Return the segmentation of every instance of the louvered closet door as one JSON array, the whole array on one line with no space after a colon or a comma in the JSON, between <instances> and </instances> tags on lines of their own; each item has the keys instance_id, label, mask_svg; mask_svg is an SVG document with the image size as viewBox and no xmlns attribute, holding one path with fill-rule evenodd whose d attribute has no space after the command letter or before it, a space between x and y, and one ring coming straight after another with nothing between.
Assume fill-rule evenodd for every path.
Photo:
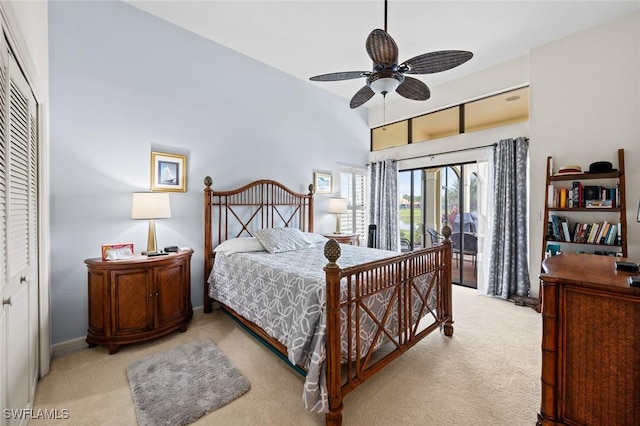
<instances>
[{"instance_id":1,"label":"louvered closet door","mask_svg":"<svg viewBox=\"0 0 640 426\"><path fill-rule=\"evenodd\" d=\"M9 54L3 57L9 67L3 67L2 80L2 119L3 161L2 207L0 214L3 223L4 255L2 296L5 326L6 376L6 390L3 408L16 409L27 408L31 406L37 380L38 304L37 229L37 128L36 103L25 79L15 61ZM8 419L8 425L19 424L19 419Z\"/></svg>"},{"instance_id":2,"label":"louvered closet door","mask_svg":"<svg viewBox=\"0 0 640 426\"><path fill-rule=\"evenodd\" d=\"M6 196L7 168L6 120L6 98L5 94L6 80L6 51L0 42L0 302L2 302L2 306L0 310L0 408L4 409L7 408L7 361L8 354L7 337L7 312L12 303L9 294L8 284L6 272L6 261L7 257L6 246L6 206L7 200ZM3 415L0 421L0 425L4 426L7 422Z\"/></svg>"}]
</instances>

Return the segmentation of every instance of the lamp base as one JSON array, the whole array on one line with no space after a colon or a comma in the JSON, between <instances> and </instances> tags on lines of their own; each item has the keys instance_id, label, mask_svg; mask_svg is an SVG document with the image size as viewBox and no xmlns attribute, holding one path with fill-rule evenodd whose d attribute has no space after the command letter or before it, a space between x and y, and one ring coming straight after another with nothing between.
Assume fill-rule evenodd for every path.
<instances>
[{"instance_id":1,"label":"lamp base","mask_svg":"<svg viewBox=\"0 0 640 426\"><path fill-rule=\"evenodd\" d=\"M156 253L157 251L155 220L150 218L149 222L148 237L147 248L146 252L142 252L143 255L147 255L150 253Z\"/></svg>"}]
</instances>

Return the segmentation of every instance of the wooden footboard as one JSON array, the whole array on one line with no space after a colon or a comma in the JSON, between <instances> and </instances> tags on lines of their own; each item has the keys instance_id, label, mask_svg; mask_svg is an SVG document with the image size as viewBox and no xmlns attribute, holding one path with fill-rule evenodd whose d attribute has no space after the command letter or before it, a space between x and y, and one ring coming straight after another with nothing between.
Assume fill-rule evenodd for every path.
<instances>
[{"instance_id":1,"label":"wooden footboard","mask_svg":"<svg viewBox=\"0 0 640 426\"><path fill-rule=\"evenodd\" d=\"M334 239L325 244L325 256L329 262L325 268L326 276L327 339L326 344L329 411L326 415L326 425L339 426L342 419L343 397L434 330L443 327L445 335L449 336L453 334L451 275L451 245L448 237L441 246L408 253L391 258L342 269L335 263L340 255L340 246ZM393 349L380 359L375 358L373 344L363 355L360 345L360 326L365 317L373 319L378 326L375 336L387 339ZM377 317L366 305L366 299L382 292L391 295L382 317ZM347 282L347 299L341 301L341 280ZM347 312L347 322L351 327L341 327L341 312ZM397 320L390 322L395 325L391 330L386 326L390 315L397 315ZM346 353L342 348L341 343L346 336L347 344ZM347 360L344 372L341 367L345 356ZM342 337L341 330L349 334ZM423 286L416 285L422 279Z\"/></svg>"},{"instance_id":2,"label":"wooden footboard","mask_svg":"<svg viewBox=\"0 0 640 426\"><path fill-rule=\"evenodd\" d=\"M334 240L329 240L325 246L326 267L326 369L329 405L326 421L328 425L341 425L343 397L434 330L442 328L447 336L453 335L451 291L451 258L450 229L444 228L445 241L442 245L350 267L342 268L336 263L341 253L340 245ZM270 227L292 227L309 232L313 232L313 193L311 185L308 194L297 193L277 182L266 180L257 181L232 191L212 191L210 177L205 178L204 202L204 262L204 312L211 312L208 280L215 258L213 248L232 237L251 236L254 230ZM253 323L227 307L222 307L286 358L287 352L285 347ZM373 328L373 344L364 342L359 332L366 327L369 334ZM378 308L374 313L370 308L370 300L378 296ZM346 286L344 298L341 283ZM377 349L379 343L385 347Z\"/></svg>"}]
</instances>

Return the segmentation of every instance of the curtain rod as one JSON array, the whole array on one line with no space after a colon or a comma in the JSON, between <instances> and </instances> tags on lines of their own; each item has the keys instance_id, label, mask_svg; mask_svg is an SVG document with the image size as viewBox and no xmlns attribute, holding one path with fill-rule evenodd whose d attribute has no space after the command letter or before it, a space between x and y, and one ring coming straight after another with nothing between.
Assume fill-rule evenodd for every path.
<instances>
[{"instance_id":1,"label":"curtain rod","mask_svg":"<svg viewBox=\"0 0 640 426\"><path fill-rule=\"evenodd\" d=\"M468 148L453 150L431 154L426 154L415 156L400 159L394 161L401 161L414 159L419 158L431 157L432 158L436 156L441 155L467 151L481 149L491 147L495 148L497 146L497 142L492 144L486 145Z\"/></svg>"},{"instance_id":2,"label":"curtain rod","mask_svg":"<svg viewBox=\"0 0 640 426\"><path fill-rule=\"evenodd\" d=\"M415 159L419 158L432 157L432 158L439 155L461 152L486 148L492 147L494 148L499 144L497 143L480 146L460 149L441 152L433 154L426 154L420 155L399 159L398 160L394 159L393 161L401 161ZM524 137L525 141L529 141L529 137ZM515 140L522 137L512 138L515 143ZM367 163L368 166L371 163Z\"/></svg>"},{"instance_id":3,"label":"curtain rod","mask_svg":"<svg viewBox=\"0 0 640 426\"><path fill-rule=\"evenodd\" d=\"M448 154L467 151L480 149L492 147L494 148L499 144L497 143L480 146L460 149L441 152L432 154L428 154L410 157L400 159L395 161L401 161L427 157L434 157L440 155ZM524 137L527 142L530 138ZM514 141L520 137L511 139Z\"/></svg>"}]
</instances>

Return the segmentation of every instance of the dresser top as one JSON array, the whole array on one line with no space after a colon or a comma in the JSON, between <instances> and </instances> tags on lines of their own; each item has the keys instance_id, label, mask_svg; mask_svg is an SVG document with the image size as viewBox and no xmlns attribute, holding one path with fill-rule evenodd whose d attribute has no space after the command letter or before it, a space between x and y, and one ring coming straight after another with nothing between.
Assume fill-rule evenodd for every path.
<instances>
[{"instance_id":1,"label":"dresser top","mask_svg":"<svg viewBox=\"0 0 640 426\"><path fill-rule=\"evenodd\" d=\"M87 265L102 266L112 266L116 267L134 264L160 262L170 260L176 260L177 257L181 259L187 256L191 256L194 251L190 249L188 250L180 250L177 252L169 253L165 255L155 256L148 257L147 255L137 254L132 257L127 259L111 260L103 260L100 258L91 258L84 261Z\"/></svg>"},{"instance_id":2,"label":"dresser top","mask_svg":"<svg viewBox=\"0 0 640 426\"><path fill-rule=\"evenodd\" d=\"M544 282L557 282L591 288L598 288L610 291L622 293L640 295L640 288L630 287L628 280L629 276L640 275L638 272L628 272L616 270L615 262L619 260L632 261L632 259L589 254L565 253L550 257L544 260L542 264L544 272L539 275Z\"/></svg>"}]
</instances>

